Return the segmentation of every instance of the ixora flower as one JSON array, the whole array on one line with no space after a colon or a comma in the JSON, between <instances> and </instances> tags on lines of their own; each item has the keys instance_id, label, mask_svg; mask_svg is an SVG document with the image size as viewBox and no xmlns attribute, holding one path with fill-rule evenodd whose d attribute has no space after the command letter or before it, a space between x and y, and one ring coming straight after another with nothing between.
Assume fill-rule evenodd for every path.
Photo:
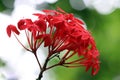
<instances>
[{"instance_id":1,"label":"ixora flower","mask_svg":"<svg viewBox=\"0 0 120 80\"><path fill-rule=\"evenodd\" d=\"M28 19L22 19L17 23L17 27L11 24L9 25L8 26L6 30L9 37L11 37L11 33L13 33L16 38L21 45L28 51L32 52L35 56L37 60L41 71L37 80L40 80L42 77L43 72L47 70L56 66L62 66L70 68L85 66L87 72L91 67L92 73L92 75L96 75L99 70L99 63L100 65L99 58L99 52L96 47L95 42L89 31L87 30L83 27L84 25L83 21L77 18L75 18L73 14L70 14L65 12L59 8L57 10L43 10L44 14L38 13L34 13L33 15L38 17L37 19L33 21L33 20L26 18ZM48 56L47 56L44 64L42 66L40 63L37 56L37 49L42 45L40 44L44 44L44 47L48 47ZM26 35L26 39L28 42L29 47L27 47L23 44L22 44L18 38L19 34L22 34L21 31L24 31ZM59 59L58 63L50 65L48 65L48 62L55 57L58 57ZM74 58L72 57L76 55L78 56Z\"/></svg>"}]
</instances>

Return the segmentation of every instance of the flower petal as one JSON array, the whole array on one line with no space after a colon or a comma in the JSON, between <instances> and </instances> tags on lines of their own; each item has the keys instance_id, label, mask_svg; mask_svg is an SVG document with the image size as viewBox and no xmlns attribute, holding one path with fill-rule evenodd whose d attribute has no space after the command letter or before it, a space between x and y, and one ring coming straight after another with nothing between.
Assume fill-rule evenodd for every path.
<instances>
[{"instance_id":1,"label":"flower petal","mask_svg":"<svg viewBox=\"0 0 120 80\"><path fill-rule=\"evenodd\" d=\"M12 25L8 25L7 29L6 30L9 37L11 37L11 32L15 32L18 36L20 33L17 29L16 26Z\"/></svg>"},{"instance_id":2,"label":"flower petal","mask_svg":"<svg viewBox=\"0 0 120 80\"><path fill-rule=\"evenodd\" d=\"M18 28L21 30L23 30L29 27L28 25L29 25L33 24L31 19L21 19L18 23Z\"/></svg>"}]
</instances>

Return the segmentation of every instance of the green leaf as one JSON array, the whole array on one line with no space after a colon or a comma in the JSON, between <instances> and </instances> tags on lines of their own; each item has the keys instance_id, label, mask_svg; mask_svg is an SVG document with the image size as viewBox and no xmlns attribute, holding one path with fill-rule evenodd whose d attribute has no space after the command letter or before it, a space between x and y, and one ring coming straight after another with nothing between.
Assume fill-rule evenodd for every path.
<instances>
[{"instance_id":1,"label":"green leaf","mask_svg":"<svg viewBox=\"0 0 120 80\"><path fill-rule=\"evenodd\" d=\"M1 67L5 66L5 62L0 58L0 67Z\"/></svg>"},{"instance_id":2,"label":"green leaf","mask_svg":"<svg viewBox=\"0 0 120 80\"><path fill-rule=\"evenodd\" d=\"M1 0L0 1L0 12L6 9L5 5L3 4Z\"/></svg>"}]
</instances>

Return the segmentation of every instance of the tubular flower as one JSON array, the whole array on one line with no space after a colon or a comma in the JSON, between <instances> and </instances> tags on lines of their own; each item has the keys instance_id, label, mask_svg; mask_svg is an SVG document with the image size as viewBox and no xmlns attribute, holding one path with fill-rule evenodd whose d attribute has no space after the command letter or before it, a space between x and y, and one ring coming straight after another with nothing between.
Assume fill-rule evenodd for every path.
<instances>
[{"instance_id":1,"label":"tubular flower","mask_svg":"<svg viewBox=\"0 0 120 80\"><path fill-rule=\"evenodd\" d=\"M83 26L84 26L84 22L82 20L75 18L73 14L69 14L60 9L57 10L59 11L51 10L43 10L44 14L38 13L36 13L32 14L38 17L37 19L33 21L30 19L22 19L16 24L18 24L16 28L16 26L10 25L7 28L7 33L9 37L11 36L11 32L12 32L18 35L22 33L19 32L24 30L26 35L29 46L29 48L26 47L21 43L24 48L32 52L36 51L40 46L43 42L44 43L44 47L48 47L49 49L49 56L51 56L57 54L62 51L67 50L67 51L61 59L59 65L62 65L68 67L75 67L74 64L76 64L80 66L85 66L87 72L91 67L92 69L92 75L95 75L99 70L99 52L96 47L95 42L89 31L86 30ZM66 62L66 60L67 60L73 56L73 55L77 54L79 58L76 60L70 62ZM72 50L72 54L71 52ZM82 55L82 59L81 57Z\"/></svg>"}]
</instances>

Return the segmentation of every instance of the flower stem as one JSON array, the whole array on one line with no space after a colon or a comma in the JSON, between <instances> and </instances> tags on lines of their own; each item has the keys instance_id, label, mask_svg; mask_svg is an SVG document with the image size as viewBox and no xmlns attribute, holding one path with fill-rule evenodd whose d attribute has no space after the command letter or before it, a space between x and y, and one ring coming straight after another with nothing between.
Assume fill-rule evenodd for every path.
<instances>
[{"instance_id":1,"label":"flower stem","mask_svg":"<svg viewBox=\"0 0 120 80\"><path fill-rule=\"evenodd\" d=\"M46 68L49 61L49 55L46 59L44 64L42 68L41 66L41 71L37 79L35 80L41 80L43 76L43 72L47 70L47 68Z\"/></svg>"},{"instance_id":2,"label":"flower stem","mask_svg":"<svg viewBox=\"0 0 120 80\"><path fill-rule=\"evenodd\" d=\"M42 67L37 56L36 51L34 54L36 59L39 66L40 70L42 70Z\"/></svg>"},{"instance_id":3,"label":"flower stem","mask_svg":"<svg viewBox=\"0 0 120 80\"><path fill-rule=\"evenodd\" d=\"M41 80L43 76L43 72L45 71L41 71L37 79L35 80Z\"/></svg>"}]
</instances>

